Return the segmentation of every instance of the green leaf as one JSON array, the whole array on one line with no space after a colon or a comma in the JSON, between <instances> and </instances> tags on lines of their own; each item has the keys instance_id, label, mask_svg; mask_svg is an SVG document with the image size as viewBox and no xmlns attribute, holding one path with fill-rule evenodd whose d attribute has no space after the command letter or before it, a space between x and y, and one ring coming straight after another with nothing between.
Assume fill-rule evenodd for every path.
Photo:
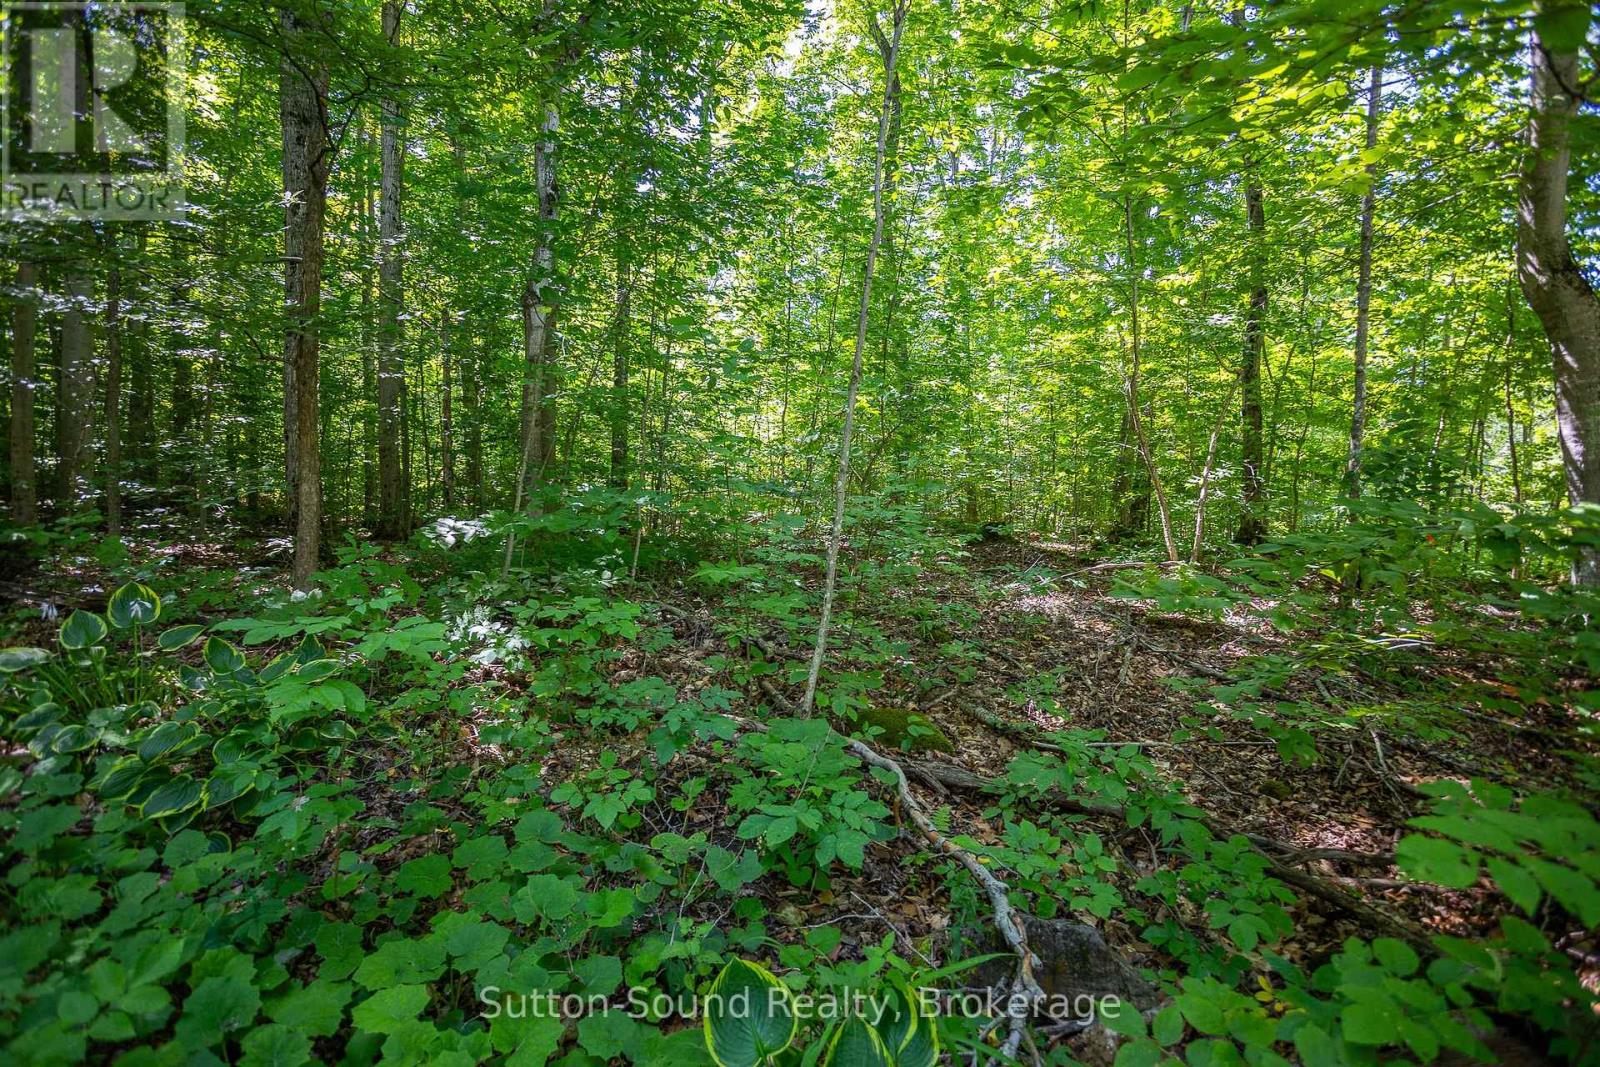
<instances>
[{"instance_id":1,"label":"green leaf","mask_svg":"<svg viewBox=\"0 0 1600 1067\"><path fill-rule=\"evenodd\" d=\"M159 818L181 813L195 807L200 803L203 792L203 783L187 775L180 775L170 780L153 791L138 808L144 818Z\"/></svg>"},{"instance_id":2,"label":"green leaf","mask_svg":"<svg viewBox=\"0 0 1600 1067\"><path fill-rule=\"evenodd\" d=\"M1226 1023L1221 1007L1212 999L1202 994L1191 992L1184 992L1175 997L1175 1003L1185 1020L1198 1031L1204 1034L1223 1034L1226 1030Z\"/></svg>"},{"instance_id":3,"label":"green leaf","mask_svg":"<svg viewBox=\"0 0 1600 1067\"><path fill-rule=\"evenodd\" d=\"M1168 1004L1157 1013L1152 1023L1152 1034L1156 1041L1164 1047L1173 1045L1180 1041L1184 1033L1184 1022L1180 1011L1175 1004Z\"/></svg>"},{"instance_id":4,"label":"green leaf","mask_svg":"<svg viewBox=\"0 0 1600 1067\"><path fill-rule=\"evenodd\" d=\"M311 1041L307 1036L285 1025L275 1023L259 1027L246 1035L242 1042L243 1055L239 1067L298 1067L311 1061Z\"/></svg>"},{"instance_id":5,"label":"green leaf","mask_svg":"<svg viewBox=\"0 0 1600 1067\"><path fill-rule=\"evenodd\" d=\"M194 624L188 624L170 628L162 632L157 639L157 644L160 649L167 651L172 651L180 649L190 644L204 632L205 626Z\"/></svg>"},{"instance_id":6,"label":"green leaf","mask_svg":"<svg viewBox=\"0 0 1600 1067\"><path fill-rule=\"evenodd\" d=\"M1542 891L1537 880L1522 866L1497 856L1489 856L1486 861L1488 872L1499 888L1511 901L1528 914L1532 914L1542 896Z\"/></svg>"},{"instance_id":7,"label":"green leaf","mask_svg":"<svg viewBox=\"0 0 1600 1067\"><path fill-rule=\"evenodd\" d=\"M362 960L354 975L355 980L366 988L376 990L395 985L424 983L434 980L444 971L445 946L434 938L414 939L399 937L385 942Z\"/></svg>"},{"instance_id":8,"label":"green leaf","mask_svg":"<svg viewBox=\"0 0 1600 1067\"><path fill-rule=\"evenodd\" d=\"M736 958L723 967L707 996L703 1025L707 1047L721 1067L753 1067L787 1049L794 1041L798 1028L791 991L764 967Z\"/></svg>"},{"instance_id":9,"label":"green leaf","mask_svg":"<svg viewBox=\"0 0 1600 1067\"><path fill-rule=\"evenodd\" d=\"M232 675L245 667L246 661L242 654L230 643L220 638L213 636L206 639L203 654L204 660L211 670L220 675Z\"/></svg>"},{"instance_id":10,"label":"green leaf","mask_svg":"<svg viewBox=\"0 0 1600 1067\"><path fill-rule=\"evenodd\" d=\"M398 985L380 990L354 1008L352 1016L356 1028L370 1033L387 1034L401 1029L414 1020L429 1000L429 993L423 985Z\"/></svg>"},{"instance_id":11,"label":"green leaf","mask_svg":"<svg viewBox=\"0 0 1600 1067\"><path fill-rule=\"evenodd\" d=\"M395 880L398 889L428 899L440 896L449 890L452 884L450 860L446 855L436 853L409 861L399 868Z\"/></svg>"},{"instance_id":12,"label":"green leaf","mask_svg":"<svg viewBox=\"0 0 1600 1067\"><path fill-rule=\"evenodd\" d=\"M348 983L331 981L321 978L307 986L294 989L266 1005L266 1015L273 1020L297 1031L320 1037L333 1036L343 1021L344 1009L352 994L352 988Z\"/></svg>"},{"instance_id":13,"label":"green leaf","mask_svg":"<svg viewBox=\"0 0 1600 1067\"><path fill-rule=\"evenodd\" d=\"M1479 862L1478 854L1451 841L1414 834L1403 836L1396 847L1396 863L1403 871L1414 878L1452 888L1466 888L1475 884L1478 876Z\"/></svg>"},{"instance_id":14,"label":"green leaf","mask_svg":"<svg viewBox=\"0 0 1600 1067\"><path fill-rule=\"evenodd\" d=\"M107 607L107 616L112 625L120 629L136 625L149 625L159 618L161 611L161 599L151 588L136 582L130 582L123 585L112 594Z\"/></svg>"},{"instance_id":15,"label":"green leaf","mask_svg":"<svg viewBox=\"0 0 1600 1067\"><path fill-rule=\"evenodd\" d=\"M623 975L621 960L617 956L602 955L590 957L573 966L573 973L579 980L583 992L587 994L610 995L620 986Z\"/></svg>"},{"instance_id":16,"label":"green leaf","mask_svg":"<svg viewBox=\"0 0 1600 1067\"><path fill-rule=\"evenodd\" d=\"M526 887L518 893L513 902L518 918L528 922L538 916L551 921L563 919L573 912L578 902L577 890L568 882L557 876L545 874L531 876Z\"/></svg>"},{"instance_id":17,"label":"green leaf","mask_svg":"<svg viewBox=\"0 0 1600 1067\"><path fill-rule=\"evenodd\" d=\"M825 1067L893 1067L894 1062L892 1054L876 1031L860 1018L852 1016L841 1025L828 1047L823 1063Z\"/></svg>"},{"instance_id":18,"label":"green leaf","mask_svg":"<svg viewBox=\"0 0 1600 1067\"><path fill-rule=\"evenodd\" d=\"M1583 0L1572 3L1548 2L1537 6L1534 22L1541 44L1553 52L1576 52L1584 45L1592 17L1591 5Z\"/></svg>"},{"instance_id":19,"label":"green leaf","mask_svg":"<svg viewBox=\"0 0 1600 1067\"><path fill-rule=\"evenodd\" d=\"M60 627L59 640L62 647L71 650L82 649L98 643L108 634L108 627L102 616L76 609Z\"/></svg>"},{"instance_id":20,"label":"green leaf","mask_svg":"<svg viewBox=\"0 0 1600 1067\"><path fill-rule=\"evenodd\" d=\"M1415 972L1420 962L1416 953L1412 948L1403 942L1392 938L1377 938L1372 943L1373 952L1380 964L1392 974L1398 977L1406 977Z\"/></svg>"},{"instance_id":21,"label":"green leaf","mask_svg":"<svg viewBox=\"0 0 1600 1067\"><path fill-rule=\"evenodd\" d=\"M52 654L41 648L25 646L0 648L0 673L14 673L31 668L48 660Z\"/></svg>"},{"instance_id":22,"label":"green leaf","mask_svg":"<svg viewBox=\"0 0 1600 1067\"><path fill-rule=\"evenodd\" d=\"M200 731L194 723L188 722L182 723L169 721L159 724L140 740L138 751L139 758L148 764L155 762L168 753L198 736Z\"/></svg>"},{"instance_id":23,"label":"green leaf","mask_svg":"<svg viewBox=\"0 0 1600 1067\"><path fill-rule=\"evenodd\" d=\"M1384 1002L1361 1002L1346 1005L1341 1016L1342 1035L1346 1041L1356 1044L1379 1046L1394 1043L1400 1040L1401 1016L1392 1004Z\"/></svg>"},{"instance_id":24,"label":"green leaf","mask_svg":"<svg viewBox=\"0 0 1600 1067\"><path fill-rule=\"evenodd\" d=\"M224 975L204 979L183 1003L183 1014L176 1028L180 1038L201 1048L219 1042L227 1032L244 1028L254 1021L260 1005L259 994L249 980L235 975Z\"/></svg>"}]
</instances>

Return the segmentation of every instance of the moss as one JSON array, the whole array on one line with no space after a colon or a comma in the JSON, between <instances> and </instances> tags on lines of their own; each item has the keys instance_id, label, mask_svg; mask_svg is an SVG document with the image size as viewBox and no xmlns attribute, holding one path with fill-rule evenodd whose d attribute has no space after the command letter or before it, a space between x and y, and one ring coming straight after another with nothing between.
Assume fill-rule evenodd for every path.
<instances>
[{"instance_id":1,"label":"moss","mask_svg":"<svg viewBox=\"0 0 1600 1067\"><path fill-rule=\"evenodd\" d=\"M951 740L932 720L917 712L904 708L876 706L857 713L857 727L865 736L875 728L881 732L872 734L873 742L892 749L901 749L917 752L937 751L954 752L954 746Z\"/></svg>"}]
</instances>

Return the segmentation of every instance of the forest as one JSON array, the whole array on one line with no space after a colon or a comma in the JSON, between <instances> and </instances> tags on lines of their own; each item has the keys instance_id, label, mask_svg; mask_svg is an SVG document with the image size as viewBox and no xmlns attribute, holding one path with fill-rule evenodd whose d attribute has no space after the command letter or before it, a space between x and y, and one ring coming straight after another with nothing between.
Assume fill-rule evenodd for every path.
<instances>
[{"instance_id":1,"label":"forest","mask_svg":"<svg viewBox=\"0 0 1600 1067\"><path fill-rule=\"evenodd\" d=\"M6 448L0 473L0 1061L19 1064L817 1067L1600 1064L1600 10L1584 0L0 0L0 335Z\"/></svg>"}]
</instances>

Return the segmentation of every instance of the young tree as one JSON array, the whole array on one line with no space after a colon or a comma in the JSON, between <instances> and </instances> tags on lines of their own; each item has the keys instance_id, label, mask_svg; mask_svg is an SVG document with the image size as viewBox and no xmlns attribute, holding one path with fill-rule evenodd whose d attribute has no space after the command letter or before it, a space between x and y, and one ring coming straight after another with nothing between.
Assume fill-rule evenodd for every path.
<instances>
[{"instance_id":1,"label":"young tree","mask_svg":"<svg viewBox=\"0 0 1600 1067\"><path fill-rule=\"evenodd\" d=\"M1345 491L1352 499L1361 495L1362 453L1367 414L1367 369L1370 323L1372 253L1376 198L1376 162L1370 161L1365 165L1366 185L1361 207L1356 330L1354 346L1354 393L1346 468ZM1369 153L1376 147L1381 114L1382 66L1376 64L1371 68L1365 123L1365 143Z\"/></svg>"},{"instance_id":2,"label":"young tree","mask_svg":"<svg viewBox=\"0 0 1600 1067\"><path fill-rule=\"evenodd\" d=\"M896 64L910 0L897 0L891 14L891 27L887 35L880 27L875 13L868 12L873 38L880 42L879 49L884 75L884 91L879 116L874 161L873 203L874 207L874 226L865 261L851 371L844 404L838 465L834 489L834 509L827 551L822 603L804 694L797 713L804 718L811 714L826 647L836 585L838 556L841 544L851 456L851 442L866 339L874 269L883 237L885 219L884 184L885 158L894 110Z\"/></svg>"}]
</instances>

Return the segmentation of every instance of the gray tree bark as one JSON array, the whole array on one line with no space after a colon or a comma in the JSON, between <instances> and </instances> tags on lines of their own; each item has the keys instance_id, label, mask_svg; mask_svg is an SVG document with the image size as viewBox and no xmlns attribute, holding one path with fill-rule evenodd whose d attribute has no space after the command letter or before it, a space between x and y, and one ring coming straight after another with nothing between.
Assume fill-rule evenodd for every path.
<instances>
[{"instance_id":1,"label":"gray tree bark","mask_svg":"<svg viewBox=\"0 0 1600 1067\"><path fill-rule=\"evenodd\" d=\"M12 312L10 443L11 483L11 520L19 526L33 525L37 520L37 476L35 452L35 425L34 392L36 385L35 343L37 318L36 301L37 267L33 262L19 263L16 280L19 296Z\"/></svg>"},{"instance_id":2,"label":"gray tree bark","mask_svg":"<svg viewBox=\"0 0 1600 1067\"><path fill-rule=\"evenodd\" d=\"M112 537L120 536L122 521L121 479L122 475L121 408L122 371L121 275L118 268L113 262L108 277L105 317L106 343L106 372L104 386L104 484L107 532ZM108 252L113 257L118 255L114 243L108 242Z\"/></svg>"},{"instance_id":3,"label":"gray tree bark","mask_svg":"<svg viewBox=\"0 0 1600 1067\"><path fill-rule=\"evenodd\" d=\"M1573 254L1567 235L1567 194L1572 155L1570 127L1578 106L1579 60L1576 46L1553 48L1536 32L1532 38L1530 67L1531 103L1527 153L1521 178L1517 219L1517 263L1522 290L1551 344L1558 435L1564 463L1568 500L1573 504L1600 503L1600 298ZM1582 550L1572 569L1573 583L1590 587L1600 586L1600 551ZM1543 10L1582 10L1582 4L1553 0Z\"/></svg>"},{"instance_id":4,"label":"gray tree bark","mask_svg":"<svg viewBox=\"0 0 1600 1067\"><path fill-rule=\"evenodd\" d=\"M64 513L76 512L87 495L84 484L87 453L92 364L92 342L88 304L92 301L93 281L80 267L72 267L66 281L67 305L62 316L59 377L57 393L57 429L59 449L57 506Z\"/></svg>"},{"instance_id":5,"label":"gray tree bark","mask_svg":"<svg viewBox=\"0 0 1600 1067\"><path fill-rule=\"evenodd\" d=\"M401 318L404 301L402 253L402 207L405 146L401 124L402 115L399 103L392 94L382 100L379 244L379 314L377 370L379 502L378 535L387 538L403 538L408 492L401 452L401 426L405 387ZM402 7L398 0L385 0L382 11L383 34L390 46L397 46Z\"/></svg>"}]
</instances>

